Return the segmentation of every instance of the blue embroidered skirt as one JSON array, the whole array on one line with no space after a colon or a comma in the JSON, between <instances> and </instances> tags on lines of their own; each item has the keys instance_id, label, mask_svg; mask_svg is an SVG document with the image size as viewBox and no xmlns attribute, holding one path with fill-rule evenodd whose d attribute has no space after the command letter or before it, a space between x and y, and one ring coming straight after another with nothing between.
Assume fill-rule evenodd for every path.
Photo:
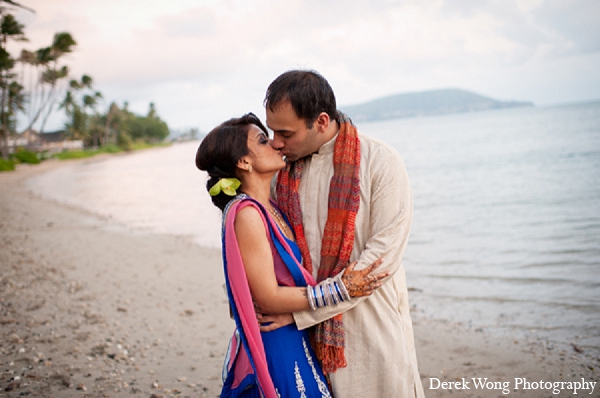
<instances>
[{"instance_id":1,"label":"blue embroidered skirt","mask_svg":"<svg viewBox=\"0 0 600 398\"><path fill-rule=\"evenodd\" d=\"M269 371L278 395L283 398L303 397L310 398L331 398L327 385L326 380L309 341L307 330L298 330L294 323L270 332L261 332L267 360Z\"/></svg>"}]
</instances>

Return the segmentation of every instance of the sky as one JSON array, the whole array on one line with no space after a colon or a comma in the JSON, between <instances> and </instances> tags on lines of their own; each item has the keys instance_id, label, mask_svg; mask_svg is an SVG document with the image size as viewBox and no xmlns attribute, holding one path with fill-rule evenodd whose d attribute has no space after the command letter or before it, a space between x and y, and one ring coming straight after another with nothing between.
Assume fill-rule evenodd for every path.
<instances>
[{"instance_id":1,"label":"sky","mask_svg":"<svg viewBox=\"0 0 600 398\"><path fill-rule=\"evenodd\" d=\"M63 59L75 79L86 73L94 79L94 88L103 94L105 108L113 101L122 104L126 101L134 112L145 114L153 101L159 115L173 129L197 128L205 133L224 120L251 111L264 120L263 100L266 88L279 74L291 69L313 69L325 76L335 91L339 108L393 94L447 88L460 88L501 100L533 101L537 106L600 99L600 0L285 0L17 0L36 12L18 11L15 16L23 24L29 41L8 47L16 56L21 48L33 50L50 45L55 32L70 32L77 42L76 50ZM58 115L52 118L53 127L60 127L65 118Z\"/></svg>"}]
</instances>

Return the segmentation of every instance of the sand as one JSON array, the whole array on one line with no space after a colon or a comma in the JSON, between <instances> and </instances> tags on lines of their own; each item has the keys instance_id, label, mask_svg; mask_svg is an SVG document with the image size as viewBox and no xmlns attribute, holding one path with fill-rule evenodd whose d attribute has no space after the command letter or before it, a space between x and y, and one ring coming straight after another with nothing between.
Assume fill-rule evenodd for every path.
<instances>
[{"instance_id":1,"label":"sand","mask_svg":"<svg viewBox=\"0 0 600 398\"><path fill-rule=\"evenodd\" d=\"M0 397L117 397L133 395L143 397L216 397L220 393L222 360L233 328L223 288L220 251L198 247L187 237L156 235L128 229L109 218L35 196L23 187L23 180L66 163L57 161L48 161L36 166L20 165L15 172L0 173L0 373ZM417 304L412 314L421 376L427 397L494 397L505 396L542 397L557 396L547 389L525 389L516 385L515 378L526 378L528 382L599 381L600 360L596 354L580 350L577 346L558 346L532 336L527 339L493 335L485 331L425 317ZM593 389L579 390L577 395L568 389L561 390L559 396L599 396L600 386ZM496 384L476 389L471 378L487 378ZM411 292L411 302L418 303L418 292ZM449 388L441 382L458 382Z\"/></svg>"}]
</instances>

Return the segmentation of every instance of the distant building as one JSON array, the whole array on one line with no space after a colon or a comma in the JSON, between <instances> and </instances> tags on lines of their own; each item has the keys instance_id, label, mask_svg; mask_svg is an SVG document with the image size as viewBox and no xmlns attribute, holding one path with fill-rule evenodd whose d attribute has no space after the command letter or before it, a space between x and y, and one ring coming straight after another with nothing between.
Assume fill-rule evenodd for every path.
<instances>
[{"instance_id":1,"label":"distant building","mask_svg":"<svg viewBox=\"0 0 600 398\"><path fill-rule=\"evenodd\" d=\"M83 140L69 140L65 139L64 131L58 131L41 134L33 130L28 130L12 138L8 139L9 152L14 152L17 148L22 147L35 152L42 152L57 153L65 150L84 149Z\"/></svg>"}]
</instances>

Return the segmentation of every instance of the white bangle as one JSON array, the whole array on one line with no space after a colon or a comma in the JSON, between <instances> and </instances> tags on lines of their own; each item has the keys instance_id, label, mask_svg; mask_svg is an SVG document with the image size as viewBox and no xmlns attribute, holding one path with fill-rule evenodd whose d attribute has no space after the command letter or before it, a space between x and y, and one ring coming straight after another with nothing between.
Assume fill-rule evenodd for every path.
<instances>
[{"instance_id":1,"label":"white bangle","mask_svg":"<svg viewBox=\"0 0 600 398\"><path fill-rule=\"evenodd\" d=\"M306 289L308 301L310 306L312 310L316 310L316 308L314 290L313 286L309 285L307 285Z\"/></svg>"}]
</instances>

